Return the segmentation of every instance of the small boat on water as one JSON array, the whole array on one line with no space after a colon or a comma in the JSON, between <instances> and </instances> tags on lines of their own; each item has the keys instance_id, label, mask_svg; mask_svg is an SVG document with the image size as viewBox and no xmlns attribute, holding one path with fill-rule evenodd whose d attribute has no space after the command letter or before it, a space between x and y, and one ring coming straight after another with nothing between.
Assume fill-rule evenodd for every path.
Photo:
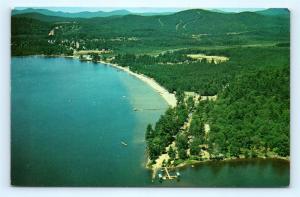
<instances>
[{"instance_id":1,"label":"small boat on water","mask_svg":"<svg viewBox=\"0 0 300 197\"><path fill-rule=\"evenodd\" d=\"M129 145L123 141L121 141L121 144L125 146Z\"/></svg>"}]
</instances>

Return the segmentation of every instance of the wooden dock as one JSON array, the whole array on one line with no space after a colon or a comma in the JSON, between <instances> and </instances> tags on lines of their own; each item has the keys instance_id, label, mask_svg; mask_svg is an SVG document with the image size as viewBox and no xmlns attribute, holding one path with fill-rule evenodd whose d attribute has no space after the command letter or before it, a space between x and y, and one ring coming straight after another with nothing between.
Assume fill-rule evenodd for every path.
<instances>
[{"instance_id":1,"label":"wooden dock","mask_svg":"<svg viewBox=\"0 0 300 197\"><path fill-rule=\"evenodd\" d=\"M160 173L158 175L159 179L162 180L170 180L177 179L177 181L180 177L180 173L178 172L177 171L175 175L170 175L169 171L167 167L165 167L160 170L163 172L164 172L164 174Z\"/></svg>"}]
</instances>

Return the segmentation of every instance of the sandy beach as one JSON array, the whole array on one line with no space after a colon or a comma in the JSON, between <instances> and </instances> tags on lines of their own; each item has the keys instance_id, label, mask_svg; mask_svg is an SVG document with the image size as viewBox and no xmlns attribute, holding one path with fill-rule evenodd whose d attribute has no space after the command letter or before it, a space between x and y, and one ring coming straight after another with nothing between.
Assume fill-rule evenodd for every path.
<instances>
[{"instance_id":1,"label":"sandy beach","mask_svg":"<svg viewBox=\"0 0 300 197\"><path fill-rule=\"evenodd\" d=\"M163 87L153 79L149 77L142 74L138 74L134 72L133 72L127 67L122 67L116 64L114 64L102 61L99 61L99 63L106 64L126 72L134 76L148 84L151 87L161 95L166 101L170 107L175 107L177 103L177 101L175 95L176 94L170 93Z\"/></svg>"}]
</instances>

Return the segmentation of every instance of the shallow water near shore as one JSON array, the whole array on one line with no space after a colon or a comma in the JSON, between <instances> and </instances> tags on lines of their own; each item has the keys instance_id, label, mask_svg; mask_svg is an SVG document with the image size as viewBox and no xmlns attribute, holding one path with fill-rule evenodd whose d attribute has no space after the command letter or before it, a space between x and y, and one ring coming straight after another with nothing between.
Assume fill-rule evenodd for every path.
<instances>
[{"instance_id":1,"label":"shallow water near shore","mask_svg":"<svg viewBox=\"0 0 300 197\"><path fill-rule=\"evenodd\" d=\"M168 107L165 100L155 91L145 83L125 72L120 71L107 65L90 63L68 58L49 58L33 56L29 57L12 57L11 80L12 91L11 104L11 133L12 169L11 174L12 184L20 186L133 186L150 187L154 186L205 187L268 187L287 186L289 182L289 162L278 160L250 160L223 162L208 162L180 169L181 175L180 181L151 181L151 172L145 168L145 143L144 139L145 129L148 123L155 123ZM127 146L122 145L122 140Z\"/></svg>"}]
</instances>

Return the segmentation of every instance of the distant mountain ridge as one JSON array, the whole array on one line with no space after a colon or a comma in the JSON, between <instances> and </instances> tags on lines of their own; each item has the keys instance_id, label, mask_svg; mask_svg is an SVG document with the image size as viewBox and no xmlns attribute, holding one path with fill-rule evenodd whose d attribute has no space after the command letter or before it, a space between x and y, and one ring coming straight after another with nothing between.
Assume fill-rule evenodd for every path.
<instances>
[{"instance_id":1,"label":"distant mountain ridge","mask_svg":"<svg viewBox=\"0 0 300 197\"><path fill-rule=\"evenodd\" d=\"M260 32L259 34L267 32L274 34L288 33L289 22L289 18L270 15L266 15L253 12L227 13L222 13L199 9L190 9L167 15L143 16L130 14L122 16L83 18L76 18L52 16L36 13L37 12L31 13L17 14L12 17L13 21L18 20L25 23L24 18L34 19L45 22L78 22L81 28L78 33L84 29L82 33L99 34L104 33L102 34L130 35L139 36L163 34L171 35L169 33L180 34L193 34L202 36L226 34L231 35L251 34ZM28 25L30 25L31 21L28 21Z\"/></svg>"},{"instance_id":2,"label":"distant mountain ridge","mask_svg":"<svg viewBox=\"0 0 300 197\"><path fill-rule=\"evenodd\" d=\"M283 16L288 17L290 13L288 9L286 8L269 8L269 9L258 11L255 12L262 15L271 16Z\"/></svg>"},{"instance_id":3,"label":"distant mountain ridge","mask_svg":"<svg viewBox=\"0 0 300 197\"><path fill-rule=\"evenodd\" d=\"M171 14L174 12L165 12L157 13L153 12L137 13L131 12L125 9L116 10L105 12L107 11L100 11L92 12L88 11L69 13L71 12L53 11L46 9L42 9L26 8L28 9L20 10L16 9L12 10L12 16L24 14L35 13L41 14L49 16L61 17L70 18L87 18L102 17L119 16L123 16L131 14L144 16L163 15Z\"/></svg>"},{"instance_id":4,"label":"distant mountain ridge","mask_svg":"<svg viewBox=\"0 0 300 197\"><path fill-rule=\"evenodd\" d=\"M73 13L69 12L58 11L54 11L47 9L29 8L27 8L22 10L14 9L12 11L12 16L36 13L48 16L58 17L71 18L84 18L89 19L87 18L104 17L118 16L135 15L146 16L167 15L178 13L176 12L131 12L125 9L116 10L110 11L98 11L92 12L88 11L76 12ZM256 13L262 15L269 16L273 16L288 17L289 15L289 10L286 8L271 8L267 9L258 11L253 11L253 13ZM220 9L209 9L208 11L217 13L230 14L237 13L239 12L234 12L224 11Z\"/></svg>"},{"instance_id":5,"label":"distant mountain ridge","mask_svg":"<svg viewBox=\"0 0 300 197\"><path fill-rule=\"evenodd\" d=\"M29 8L22 10L18 10L16 9L12 10L12 16L22 14L33 13L37 13L50 16L62 17L71 18L86 18L101 17L116 16L114 15L122 16L127 15L132 13L127 10L116 10L108 12L102 11L91 12L87 11L73 13L67 12L57 11L53 11L46 9L38 9Z\"/></svg>"}]
</instances>

